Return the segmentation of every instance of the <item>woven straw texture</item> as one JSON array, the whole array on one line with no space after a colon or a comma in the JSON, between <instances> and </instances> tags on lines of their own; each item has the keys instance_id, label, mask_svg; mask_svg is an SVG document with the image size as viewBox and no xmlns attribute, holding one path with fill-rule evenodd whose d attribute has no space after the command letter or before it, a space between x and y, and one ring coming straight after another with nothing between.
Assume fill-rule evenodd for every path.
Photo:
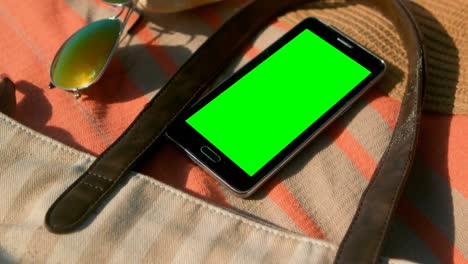
<instances>
[{"instance_id":1,"label":"woven straw texture","mask_svg":"<svg viewBox=\"0 0 468 264\"><path fill-rule=\"evenodd\" d=\"M468 82L467 78L468 58L468 49L466 41L468 2L463 0L444 1L423 0L415 2L407 2L420 27L427 52L428 76L424 109L434 112L468 114ZM387 77L379 86L384 92L389 93L392 97L400 99L404 91L407 74L406 63L406 56L400 39L392 25L381 15L361 5L353 5L348 2L336 2L311 4L300 10L290 13L281 19L286 23L292 25L309 16L314 16L330 22L336 27L343 30L370 49L383 56L386 62L390 65ZM399 81L393 85L391 81Z\"/></svg>"},{"instance_id":2,"label":"woven straw texture","mask_svg":"<svg viewBox=\"0 0 468 264\"><path fill-rule=\"evenodd\" d=\"M436 112L468 114L468 83L466 75L468 52L466 45L466 24L468 8L468 2L463 0L454 0L447 2L428 0L413 2L407 2L421 29L429 55L427 61L429 68L429 77L425 101L425 109ZM402 95L407 71L405 67L405 56L401 41L390 23L377 14L359 6L353 5L351 1L341 1L337 0L306 5L297 12L292 12L280 19L289 25L294 25L306 17L311 16L318 17L330 22L335 26L343 30L372 50L384 55L386 61L391 63L390 74L395 76L401 81L396 85L381 85L382 89L393 97L400 99ZM208 0L202 1L177 1L165 2L148 0L138 1L139 7L148 12L166 12L187 9L205 2L217 2ZM380 35L373 37L372 32L380 32Z\"/></svg>"}]
</instances>

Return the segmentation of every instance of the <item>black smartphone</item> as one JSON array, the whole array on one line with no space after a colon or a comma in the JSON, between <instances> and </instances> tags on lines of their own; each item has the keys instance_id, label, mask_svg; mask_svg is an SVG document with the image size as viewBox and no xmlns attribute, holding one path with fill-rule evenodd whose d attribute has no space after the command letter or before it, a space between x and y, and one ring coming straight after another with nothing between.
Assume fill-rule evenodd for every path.
<instances>
[{"instance_id":1,"label":"black smartphone","mask_svg":"<svg viewBox=\"0 0 468 264\"><path fill-rule=\"evenodd\" d=\"M302 148L343 112L373 84L382 76L385 70L384 61L339 31L315 18L309 18L304 20L242 68L214 89L180 116L168 129L167 136L184 150L195 162L241 197L247 197L278 170Z\"/></svg>"}]
</instances>

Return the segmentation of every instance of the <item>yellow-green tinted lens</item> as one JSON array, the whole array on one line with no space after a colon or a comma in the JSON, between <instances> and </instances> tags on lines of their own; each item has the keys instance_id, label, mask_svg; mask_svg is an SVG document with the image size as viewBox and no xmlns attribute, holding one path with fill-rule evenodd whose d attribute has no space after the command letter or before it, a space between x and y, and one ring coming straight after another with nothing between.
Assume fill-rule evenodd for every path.
<instances>
[{"instance_id":1,"label":"yellow-green tinted lens","mask_svg":"<svg viewBox=\"0 0 468 264\"><path fill-rule=\"evenodd\" d=\"M76 32L61 48L53 61L51 69L51 75L52 81L56 86L67 89L83 88L88 86L96 80L104 69L116 43L119 38L121 28L121 24L120 20L106 19L92 23Z\"/></svg>"},{"instance_id":2,"label":"yellow-green tinted lens","mask_svg":"<svg viewBox=\"0 0 468 264\"><path fill-rule=\"evenodd\" d=\"M131 1L129 0L105 0L103 1L108 3L115 4L125 4Z\"/></svg>"}]
</instances>

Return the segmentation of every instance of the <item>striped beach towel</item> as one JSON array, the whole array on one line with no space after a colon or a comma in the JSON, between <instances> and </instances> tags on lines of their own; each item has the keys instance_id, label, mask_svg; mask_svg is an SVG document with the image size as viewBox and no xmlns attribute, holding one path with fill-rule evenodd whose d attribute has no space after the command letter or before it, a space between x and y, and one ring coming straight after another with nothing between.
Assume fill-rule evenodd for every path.
<instances>
[{"instance_id":1,"label":"striped beach towel","mask_svg":"<svg viewBox=\"0 0 468 264\"><path fill-rule=\"evenodd\" d=\"M56 51L67 37L88 22L112 15L115 11L95 0L62 0L22 1L0 0L0 72L7 73L16 84L17 110L13 119L0 114L0 262L52 263L101 262L117 263L140 262L222 262L245 263L256 262L299 263L309 261L321 262L332 259L357 207L358 201L389 141L399 111L401 91L406 81L406 56L400 40L391 23L370 7L338 2L309 5L274 21L224 74L229 74L252 58L305 16L316 16L336 26L385 59L391 67L383 80L311 144L251 199L245 200L236 197L196 166L171 144L163 145L133 176L103 209L90 226L76 233L61 236L49 233L43 226L44 215L51 204L92 162L94 158L116 139L177 69L243 2L231 0L177 14L145 14L145 23L134 36L126 36L103 78L78 100L64 91L47 89L49 65ZM425 263L468 263L468 141L466 136L468 121L466 25L467 2L462 0L443 2L432 0L419 0L409 4L423 32L428 55L428 83L419 149L413 174L401 202L384 251L385 261L401 259Z\"/></svg>"}]
</instances>

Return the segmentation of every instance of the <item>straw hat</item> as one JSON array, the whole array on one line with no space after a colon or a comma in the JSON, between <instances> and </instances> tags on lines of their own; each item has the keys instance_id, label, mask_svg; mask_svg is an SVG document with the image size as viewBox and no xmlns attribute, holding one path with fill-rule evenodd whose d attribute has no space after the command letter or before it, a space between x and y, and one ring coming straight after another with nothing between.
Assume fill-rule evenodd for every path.
<instances>
[{"instance_id":1,"label":"straw hat","mask_svg":"<svg viewBox=\"0 0 468 264\"><path fill-rule=\"evenodd\" d=\"M193 8L206 4L222 1L220 0L169 0L171 1L163 0L141 0L137 2L138 7L148 12L161 13L165 13L176 12Z\"/></svg>"},{"instance_id":2,"label":"straw hat","mask_svg":"<svg viewBox=\"0 0 468 264\"><path fill-rule=\"evenodd\" d=\"M468 1L462 0L441 1L435 0L420 0L416 1L408 1L408 5L413 13L422 31L427 55L428 73L424 106L425 110L447 113L468 114L468 81L466 72L468 67L468 50L466 46L466 23L468 11ZM392 24L378 12L367 6L347 1L328 1L309 4L280 18L285 23L292 25L309 16L314 16L329 22L384 58L389 66L389 70L384 79L378 84L379 88L396 98L401 98L407 77L406 65L407 59L402 43ZM217 2L221 0L175 0L171 1L155 0L139 0L138 5L146 12L173 12L187 9L210 3Z\"/></svg>"}]
</instances>

